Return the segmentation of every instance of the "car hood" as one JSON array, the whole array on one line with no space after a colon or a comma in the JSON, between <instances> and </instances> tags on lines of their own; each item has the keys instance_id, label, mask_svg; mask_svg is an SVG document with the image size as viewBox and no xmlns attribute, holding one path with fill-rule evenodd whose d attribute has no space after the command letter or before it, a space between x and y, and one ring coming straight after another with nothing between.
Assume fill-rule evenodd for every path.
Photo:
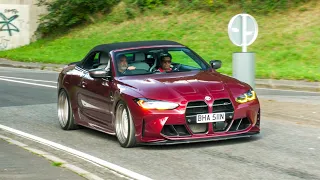
<instances>
[{"instance_id":1,"label":"car hood","mask_svg":"<svg viewBox=\"0 0 320 180\"><path fill-rule=\"evenodd\" d=\"M241 86L240 82L229 77L220 74L216 72L208 71L198 71L194 72L183 72L175 73L159 74L155 74L147 76L143 76L125 77L119 79L122 85L130 87L137 91L146 98L153 99L164 100L168 100L179 99L182 97L188 99L187 97L198 96L202 96L211 95L218 92L225 91L228 87L228 83L230 83L234 86L231 87L238 87L237 84Z\"/></svg>"}]
</instances>

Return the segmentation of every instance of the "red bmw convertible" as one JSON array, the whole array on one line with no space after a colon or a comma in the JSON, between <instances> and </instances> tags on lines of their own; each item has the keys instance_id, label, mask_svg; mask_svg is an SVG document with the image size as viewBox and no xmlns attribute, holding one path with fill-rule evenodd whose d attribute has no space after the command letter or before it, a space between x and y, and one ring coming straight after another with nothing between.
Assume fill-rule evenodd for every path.
<instances>
[{"instance_id":1,"label":"red bmw convertible","mask_svg":"<svg viewBox=\"0 0 320 180\"><path fill-rule=\"evenodd\" d=\"M66 66L59 75L58 82L58 119L63 130L70 130L83 126L116 136L122 147L132 147L138 144L169 144L199 142L249 137L260 133L260 105L255 92L249 85L233 78L219 73L215 70L221 67L221 60L212 60L209 64L191 49L179 43L172 41L138 41L136 42L125 42L99 45L93 48L81 61L72 63Z\"/></svg>"}]
</instances>

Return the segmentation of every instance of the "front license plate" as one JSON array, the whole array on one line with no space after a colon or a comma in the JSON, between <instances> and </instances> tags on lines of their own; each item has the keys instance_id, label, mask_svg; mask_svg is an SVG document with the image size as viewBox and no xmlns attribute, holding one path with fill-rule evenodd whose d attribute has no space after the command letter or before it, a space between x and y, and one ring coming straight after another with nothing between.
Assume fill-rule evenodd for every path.
<instances>
[{"instance_id":1,"label":"front license plate","mask_svg":"<svg viewBox=\"0 0 320 180\"><path fill-rule=\"evenodd\" d=\"M211 113L207 114L198 114L197 117L197 123L201 123L216 122L225 121L225 113Z\"/></svg>"}]
</instances>

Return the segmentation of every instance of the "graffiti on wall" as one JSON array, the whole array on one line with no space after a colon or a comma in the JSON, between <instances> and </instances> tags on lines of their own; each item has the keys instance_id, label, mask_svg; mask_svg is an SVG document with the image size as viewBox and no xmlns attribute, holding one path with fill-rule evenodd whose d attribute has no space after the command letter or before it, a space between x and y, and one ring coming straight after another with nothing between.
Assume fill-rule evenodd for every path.
<instances>
[{"instance_id":1,"label":"graffiti on wall","mask_svg":"<svg viewBox=\"0 0 320 180\"><path fill-rule=\"evenodd\" d=\"M27 44L29 44L30 40L29 27L29 6L27 5L2 4L0 4L0 5L0 50L5 50L10 49L21 46Z\"/></svg>"},{"instance_id":2,"label":"graffiti on wall","mask_svg":"<svg viewBox=\"0 0 320 180\"><path fill-rule=\"evenodd\" d=\"M0 50L2 50L6 49L8 45L9 39L7 39L3 36L0 36Z\"/></svg>"},{"instance_id":3,"label":"graffiti on wall","mask_svg":"<svg viewBox=\"0 0 320 180\"><path fill-rule=\"evenodd\" d=\"M19 32L19 30L12 22L20 16L18 15L14 15L10 17L9 18L4 15L5 14L0 13L0 31L6 31L8 32L10 36L12 36L12 32L15 31L15 32Z\"/></svg>"},{"instance_id":4,"label":"graffiti on wall","mask_svg":"<svg viewBox=\"0 0 320 180\"><path fill-rule=\"evenodd\" d=\"M20 12L16 9L5 9L4 11L5 13L9 13L12 12L14 14L18 14Z\"/></svg>"}]
</instances>

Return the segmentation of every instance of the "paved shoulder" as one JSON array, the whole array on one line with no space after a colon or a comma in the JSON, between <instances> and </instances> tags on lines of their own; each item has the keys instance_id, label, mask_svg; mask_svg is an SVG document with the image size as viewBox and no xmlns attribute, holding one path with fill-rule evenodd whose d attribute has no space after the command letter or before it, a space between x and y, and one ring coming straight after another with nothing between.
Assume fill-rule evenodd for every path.
<instances>
[{"instance_id":1,"label":"paved shoulder","mask_svg":"<svg viewBox=\"0 0 320 180\"><path fill-rule=\"evenodd\" d=\"M9 143L1 139L0 140L0 145L1 149L0 154L0 179L12 180L23 179L44 180L71 179L75 180L80 179L84 179L84 178L64 168L53 166L50 161L49 161L18 146Z\"/></svg>"}]
</instances>

